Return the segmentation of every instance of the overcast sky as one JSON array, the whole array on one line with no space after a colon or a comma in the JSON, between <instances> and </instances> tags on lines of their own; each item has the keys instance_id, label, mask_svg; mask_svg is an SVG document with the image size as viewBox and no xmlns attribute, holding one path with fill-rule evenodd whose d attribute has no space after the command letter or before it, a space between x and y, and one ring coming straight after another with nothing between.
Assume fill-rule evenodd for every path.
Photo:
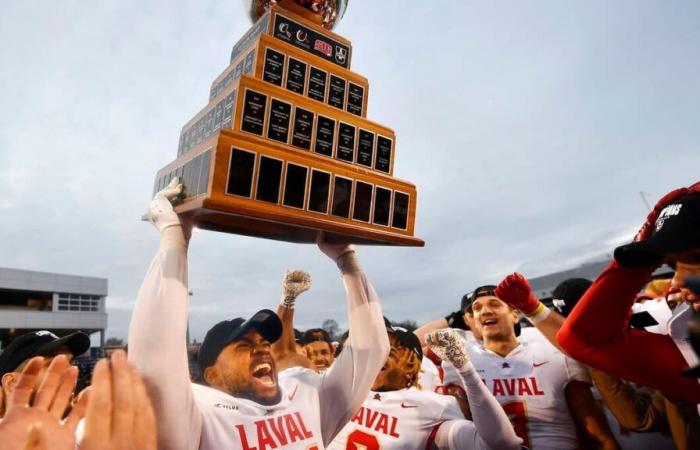
<instances>
[{"instance_id":1,"label":"overcast sky","mask_svg":"<svg viewBox=\"0 0 700 450\"><path fill-rule=\"evenodd\" d=\"M352 69L370 79L368 117L397 131L395 175L416 184L419 192L416 233L427 242L425 248L358 248L361 261L381 298L385 313L394 320L428 321L457 309L461 295L481 283L494 282L515 269L530 277L572 267L605 254L630 237L646 215L640 190L653 202L670 189L700 179L700 3L693 1L548 1L510 2L353 0L336 31L353 42ZM148 205L155 171L175 158L180 127L207 103L210 83L226 66L232 46L251 24L240 1L175 1L4 0L0 17L0 193L0 266L109 278L109 336L125 337L135 295L158 244L158 232L139 218ZM314 247L201 231L192 238L190 254L191 334L199 339L214 322L277 305L284 271L296 267L313 273L313 289L298 301L297 324L301 328L319 325L326 317L347 323L343 288L335 266Z\"/></svg>"}]
</instances>

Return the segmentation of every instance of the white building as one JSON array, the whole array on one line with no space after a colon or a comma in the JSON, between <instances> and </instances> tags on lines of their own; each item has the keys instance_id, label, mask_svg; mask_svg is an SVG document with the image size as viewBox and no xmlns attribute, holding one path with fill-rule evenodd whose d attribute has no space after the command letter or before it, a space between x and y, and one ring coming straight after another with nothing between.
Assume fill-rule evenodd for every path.
<instances>
[{"instance_id":1,"label":"white building","mask_svg":"<svg viewBox=\"0 0 700 450\"><path fill-rule=\"evenodd\" d=\"M108 291L108 279L4 268L0 268L0 342L3 348L13 338L26 332L47 329L61 336L77 331L82 331L88 334L99 333L100 346L103 347L107 325L106 298Z\"/></svg>"}]
</instances>

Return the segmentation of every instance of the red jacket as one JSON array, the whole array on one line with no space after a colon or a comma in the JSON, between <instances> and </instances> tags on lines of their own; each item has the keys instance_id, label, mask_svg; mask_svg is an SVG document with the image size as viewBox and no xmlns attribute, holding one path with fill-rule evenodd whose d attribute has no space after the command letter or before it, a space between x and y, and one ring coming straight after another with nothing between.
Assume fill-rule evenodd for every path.
<instances>
[{"instance_id":1,"label":"red jacket","mask_svg":"<svg viewBox=\"0 0 700 450\"><path fill-rule=\"evenodd\" d=\"M681 371L689 367L671 337L628 327L628 322L632 306L639 291L650 279L656 267L624 268L613 261L603 272L589 289L573 310L557 335L557 340L563 349L574 359L624 379L657 389L669 397L700 403L700 384L697 379L684 376Z\"/></svg>"}]
</instances>

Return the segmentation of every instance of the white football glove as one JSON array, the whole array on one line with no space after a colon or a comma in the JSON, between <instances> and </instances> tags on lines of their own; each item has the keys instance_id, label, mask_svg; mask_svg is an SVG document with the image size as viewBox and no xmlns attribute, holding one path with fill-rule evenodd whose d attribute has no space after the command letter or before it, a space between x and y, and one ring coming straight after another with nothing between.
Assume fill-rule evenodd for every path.
<instances>
[{"instance_id":1,"label":"white football glove","mask_svg":"<svg viewBox=\"0 0 700 450\"><path fill-rule=\"evenodd\" d=\"M179 177L174 177L171 181L164 189L156 193L149 206L149 210L143 218L151 222L161 233L167 228L173 226L181 225L180 219L173 208L172 201L177 198L182 191L183 186L179 181Z\"/></svg>"},{"instance_id":2,"label":"white football glove","mask_svg":"<svg viewBox=\"0 0 700 450\"><path fill-rule=\"evenodd\" d=\"M357 272L361 270L355 253L355 249L354 245L348 243L332 244L327 242L325 236L325 232L319 232L316 242L320 250L335 262L339 268L343 273L350 272Z\"/></svg>"},{"instance_id":3,"label":"white football glove","mask_svg":"<svg viewBox=\"0 0 700 450\"><path fill-rule=\"evenodd\" d=\"M311 279L311 275L307 272L300 270L292 270L287 271L283 279L283 293L280 305L293 310L295 304L296 298L302 293L310 289L312 280Z\"/></svg>"},{"instance_id":4,"label":"white football glove","mask_svg":"<svg viewBox=\"0 0 700 450\"><path fill-rule=\"evenodd\" d=\"M462 372L473 367L471 363L463 341L459 335L454 329L447 328L432 332L426 335L425 340L431 350L443 360L448 361L459 371Z\"/></svg>"}]
</instances>

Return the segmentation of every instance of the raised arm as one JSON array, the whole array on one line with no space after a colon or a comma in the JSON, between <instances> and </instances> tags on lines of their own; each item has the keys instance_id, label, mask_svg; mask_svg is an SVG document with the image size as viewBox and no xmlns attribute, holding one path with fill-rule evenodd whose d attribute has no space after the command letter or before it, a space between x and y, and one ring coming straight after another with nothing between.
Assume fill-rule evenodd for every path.
<instances>
[{"instance_id":1,"label":"raised arm","mask_svg":"<svg viewBox=\"0 0 700 450\"><path fill-rule=\"evenodd\" d=\"M504 278L495 289L496 296L512 308L523 313L530 323L538 329L547 339L551 343L556 347L562 350L556 339L556 334L563 325L565 318L542 303L539 300L532 292L531 286L525 277L519 273L514 273Z\"/></svg>"},{"instance_id":2,"label":"raised arm","mask_svg":"<svg viewBox=\"0 0 700 450\"><path fill-rule=\"evenodd\" d=\"M684 376L681 372L688 367L685 359L669 336L650 333L642 330L630 329L628 325L631 308L640 289L651 279L651 275L661 262L650 259L647 264L639 267L623 267L614 259L588 290L570 314L557 335L557 341L565 351L578 361L633 382L657 389L669 397L678 398L700 404L700 384L696 379ZM641 241L651 238L658 216L664 208L688 192L684 187L671 192L662 198L649 215L634 240ZM698 184L694 189L700 189Z\"/></svg>"},{"instance_id":3,"label":"raised arm","mask_svg":"<svg viewBox=\"0 0 700 450\"><path fill-rule=\"evenodd\" d=\"M128 342L129 348L129 359L140 369L153 403L158 431L158 449L186 450L198 448L202 422L201 414L195 404L191 387L186 346L186 337L188 309L187 266L188 225L182 225L169 200L176 197L182 188L175 179L168 187L156 195L149 208L149 218L161 234L160 247L149 268L138 294L130 325Z\"/></svg>"},{"instance_id":4,"label":"raised arm","mask_svg":"<svg viewBox=\"0 0 700 450\"><path fill-rule=\"evenodd\" d=\"M296 352L296 346L293 321L294 317L294 311L296 300L300 294L308 290L311 285L311 277L309 273L299 270L289 271L285 274L282 288L283 292L277 311L283 326L282 334L279 340L272 344L271 348L274 359L275 358L277 370L280 372L288 368L299 366L315 370L314 366L308 358Z\"/></svg>"},{"instance_id":5,"label":"raised arm","mask_svg":"<svg viewBox=\"0 0 700 450\"><path fill-rule=\"evenodd\" d=\"M341 272L346 292L348 308L349 334L345 347L328 371L323 375L320 390L320 406L324 444L328 445L361 405L368 394L374 380L385 362L390 350L388 338L378 297L361 268L353 246L345 244L339 245L328 244L321 238L318 243L321 250L337 264Z\"/></svg>"},{"instance_id":6,"label":"raised arm","mask_svg":"<svg viewBox=\"0 0 700 450\"><path fill-rule=\"evenodd\" d=\"M440 426L435 441L440 449L474 449L478 450L487 449L519 449L522 441L516 434L505 412L497 401L489 391L478 375L469 358L463 342L455 331L451 329L446 329L433 332L426 336L426 341L432 350L444 360L450 361L457 371L463 386L468 395L468 400L474 423L464 420L450 420L445 422Z\"/></svg>"}]
</instances>

